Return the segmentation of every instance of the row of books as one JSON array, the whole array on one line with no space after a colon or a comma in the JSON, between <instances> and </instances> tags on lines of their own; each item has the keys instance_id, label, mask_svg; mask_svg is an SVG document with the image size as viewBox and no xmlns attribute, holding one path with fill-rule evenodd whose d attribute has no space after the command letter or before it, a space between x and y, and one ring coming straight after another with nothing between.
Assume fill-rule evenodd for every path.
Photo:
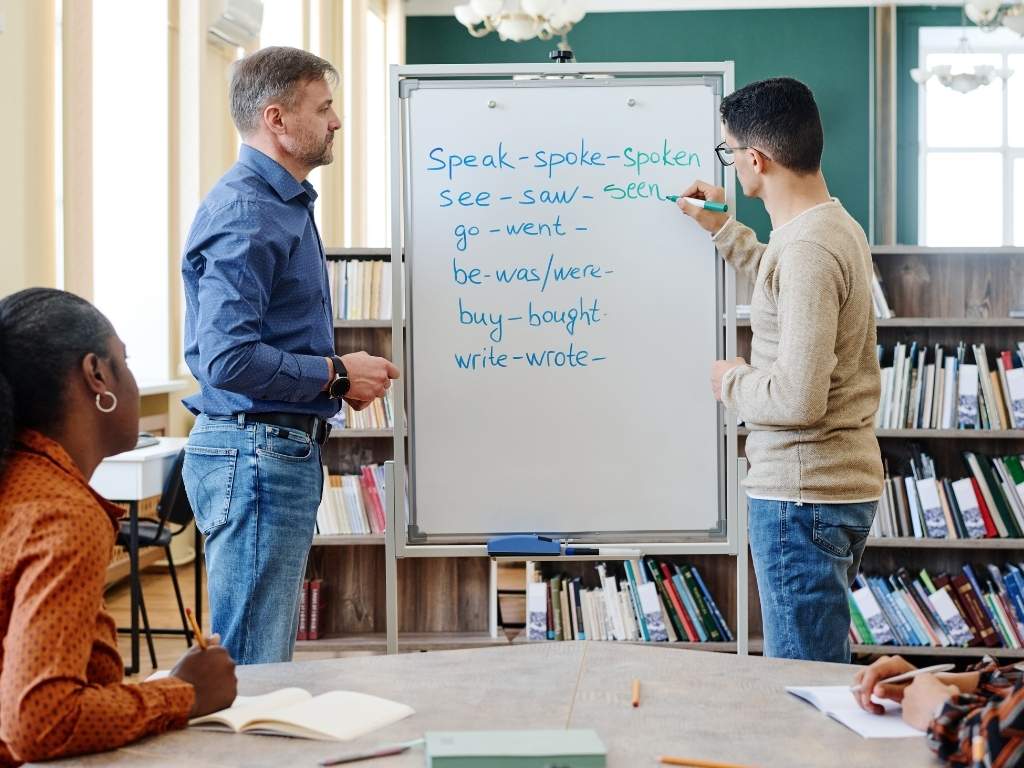
<instances>
[{"instance_id":1,"label":"row of books","mask_svg":"<svg viewBox=\"0 0 1024 768\"><path fill-rule=\"evenodd\" d=\"M991 363L985 344L966 345L962 342L954 348L945 349L940 343L930 347L916 342L898 343L889 351L879 344L878 356L882 371L882 392L874 426L884 429L1024 429L1024 341L1017 342L1017 349L1001 351Z\"/></svg>"},{"instance_id":2,"label":"row of books","mask_svg":"<svg viewBox=\"0 0 1024 768\"><path fill-rule=\"evenodd\" d=\"M360 475L333 475L324 467L323 496L317 513L316 532L320 535L358 535L383 533L386 527L386 518L384 510L384 465L362 466Z\"/></svg>"},{"instance_id":3,"label":"row of books","mask_svg":"<svg viewBox=\"0 0 1024 768\"><path fill-rule=\"evenodd\" d=\"M324 610L323 595L323 583L321 579L306 579L303 583L300 599L298 627L296 636L296 640L318 640L322 634L322 618Z\"/></svg>"},{"instance_id":4,"label":"row of books","mask_svg":"<svg viewBox=\"0 0 1024 768\"><path fill-rule=\"evenodd\" d=\"M887 577L859 575L849 595L851 618L851 639L856 643L879 645L986 647L1024 648L1024 563L1010 563L1003 569L991 564L976 569L966 563L959 573L932 576L924 569L914 578L904 567Z\"/></svg>"},{"instance_id":5,"label":"row of books","mask_svg":"<svg viewBox=\"0 0 1024 768\"><path fill-rule=\"evenodd\" d=\"M391 320L392 304L392 280L391 263L387 261L350 260L329 262L329 275L330 287L336 320Z\"/></svg>"},{"instance_id":6,"label":"row of books","mask_svg":"<svg viewBox=\"0 0 1024 768\"><path fill-rule=\"evenodd\" d=\"M532 640L624 640L654 642L682 641L697 642L733 641L733 635L696 566L647 559L622 561L623 575L609 574L607 563L595 565L596 587L587 587L594 579L561 575L527 584L527 639Z\"/></svg>"},{"instance_id":7,"label":"row of books","mask_svg":"<svg viewBox=\"0 0 1024 768\"><path fill-rule=\"evenodd\" d=\"M884 490L871 532L873 536L953 539L1016 538L1024 536L1024 464L1020 455L988 456L971 452L961 452L968 476L958 479L938 478L932 458L916 446L912 446L912 455L905 475L892 474L887 460Z\"/></svg>"},{"instance_id":8,"label":"row of books","mask_svg":"<svg viewBox=\"0 0 1024 768\"><path fill-rule=\"evenodd\" d=\"M384 397L378 398L371 403L367 408L359 411L354 410L347 402L343 407L344 428L364 430L375 429L392 429L394 424L393 417L393 403L392 394L393 390L389 389Z\"/></svg>"}]
</instances>

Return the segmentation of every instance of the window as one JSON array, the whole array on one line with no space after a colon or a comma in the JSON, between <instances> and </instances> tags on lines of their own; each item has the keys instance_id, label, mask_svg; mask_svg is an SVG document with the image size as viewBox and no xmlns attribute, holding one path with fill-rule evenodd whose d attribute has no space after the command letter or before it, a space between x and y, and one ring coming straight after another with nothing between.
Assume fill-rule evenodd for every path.
<instances>
[{"instance_id":1,"label":"window","mask_svg":"<svg viewBox=\"0 0 1024 768\"><path fill-rule=\"evenodd\" d=\"M130 367L141 383L165 381L169 378L169 137L168 0L94 0L92 33L93 139L93 280L95 305L109 318L128 349Z\"/></svg>"},{"instance_id":2,"label":"window","mask_svg":"<svg viewBox=\"0 0 1024 768\"><path fill-rule=\"evenodd\" d=\"M260 31L259 48L271 46L284 46L302 49L320 55L318 43L320 31L319 2L307 0L263 0L263 17ZM319 193L322 193L321 183L322 173L320 168L316 168L308 175L307 179ZM314 219L318 227L321 227L323 209L325 201L321 195L318 200L314 209Z\"/></svg>"},{"instance_id":3,"label":"window","mask_svg":"<svg viewBox=\"0 0 1024 768\"><path fill-rule=\"evenodd\" d=\"M930 78L923 90L920 113L920 241L927 246L979 246L1024 245L1024 141L1024 40L1005 29L993 33L955 28L921 28L920 65L923 69L950 64L954 73L982 65L1016 70L1008 80L998 79L963 95ZM967 36L969 51L960 50L960 38Z\"/></svg>"},{"instance_id":4,"label":"window","mask_svg":"<svg viewBox=\"0 0 1024 768\"><path fill-rule=\"evenodd\" d=\"M365 213L366 217L365 245L376 247L387 246L390 242L388 207L388 145L390 138L387 127L388 98L389 94L386 21L383 10L371 3L365 15L365 62L363 72L366 79L365 90L365 175L366 197Z\"/></svg>"}]
</instances>

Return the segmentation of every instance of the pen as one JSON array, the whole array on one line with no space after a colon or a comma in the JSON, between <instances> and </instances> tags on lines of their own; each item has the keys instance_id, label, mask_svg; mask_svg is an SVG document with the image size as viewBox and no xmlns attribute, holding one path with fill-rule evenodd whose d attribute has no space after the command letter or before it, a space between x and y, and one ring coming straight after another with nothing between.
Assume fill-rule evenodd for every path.
<instances>
[{"instance_id":1,"label":"pen","mask_svg":"<svg viewBox=\"0 0 1024 768\"><path fill-rule=\"evenodd\" d=\"M931 666L896 675L879 681L875 684L887 684L906 681L924 673L937 673L948 672L955 668L955 664L945 663ZM855 693L859 692L863 689L860 683L851 686L850 690Z\"/></svg>"},{"instance_id":2,"label":"pen","mask_svg":"<svg viewBox=\"0 0 1024 768\"><path fill-rule=\"evenodd\" d=\"M417 739L412 741L384 746L364 751L348 753L339 757L321 761L319 766L332 766L389 756L401 754L413 747L423 744L424 739Z\"/></svg>"},{"instance_id":3,"label":"pen","mask_svg":"<svg viewBox=\"0 0 1024 768\"><path fill-rule=\"evenodd\" d=\"M186 608L186 614L191 624L196 641L201 650L206 650L207 646L206 640L190 608Z\"/></svg>"},{"instance_id":4,"label":"pen","mask_svg":"<svg viewBox=\"0 0 1024 768\"><path fill-rule=\"evenodd\" d=\"M659 756L659 762L664 765L683 766L691 768L748 768L750 767L737 764L691 758L668 756Z\"/></svg>"},{"instance_id":5,"label":"pen","mask_svg":"<svg viewBox=\"0 0 1024 768\"><path fill-rule=\"evenodd\" d=\"M634 679L632 685L632 706L635 708L639 707L640 701L640 683L639 679Z\"/></svg>"},{"instance_id":6,"label":"pen","mask_svg":"<svg viewBox=\"0 0 1024 768\"><path fill-rule=\"evenodd\" d=\"M724 203L688 197L681 197L685 202L709 210L719 212L728 212L728 205ZM665 199L672 202L676 202L681 198L677 195L666 195Z\"/></svg>"},{"instance_id":7,"label":"pen","mask_svg":"<svg viewBox=\"0 0 1024 768\"><path fill-rule=\"evenodd\" d=\"M600 554L598 548L590 547L576 547L566 546L564 553L567 556L596 555Z\"/></svg>"}]
</instances>

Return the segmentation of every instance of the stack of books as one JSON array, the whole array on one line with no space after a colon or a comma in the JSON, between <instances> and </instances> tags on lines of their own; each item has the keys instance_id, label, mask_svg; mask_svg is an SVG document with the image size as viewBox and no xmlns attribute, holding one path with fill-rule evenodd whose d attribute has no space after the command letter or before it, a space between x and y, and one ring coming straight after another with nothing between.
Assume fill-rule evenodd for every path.
<instances>
[{"instance_id":1,"label":"stack of books","mask_svg":"<svg viewBox=\"0 0 1024 768\"><path fill-rule=\"evenodd\" d=\"M871 531L872 536L952 539L1017 538L1024 536L1024 457L1019 455L987 456L970 452L961 453L968 476L959 479L937 478L933 460L916 446L912 446L912 457L904 474L892 474L887 460L884 490Z\"/></svg>"},{"instance_id":2,"label":"stack of books","mask_svg":"<svg viewBox=\"0 0 1024 768\"><path fill-rule=\"evenodd\" d=\"M1024 429L1024 341L1020 341L1015 350L1002 350L991 362L984 344L965 345L962 341L957 347L947 349L938 344L930 347L916 343L897 343L891 352L878 345L878 356L882 371L882 393L874 427L882 429Z\"/></svg>"},{"instance_id":3,"label":"stack of books","mask_svg":"<svg viewBox=\"0 0 1024 768\"><path fill-rule=\"evenodd\" d=\"M610 574L606 563L600 563L586 578L561 575L527 585L527 627L529 640L616 640L658 642L678 641L701 642L733 641L734 637L696 566L648 559L622 561L623 575Z\"/></svg>"},{"instance_id":4,"label":"stack of books","mask_svg":"<svg viewBox=\"0 0 1024 768\"><path fill-rule=\"evenodd\" d=\"M960 572L953 575L943 573L933 577L924 569L914 578L904 567L887 577L859 575L849 595L851 615L851 641L862 644L949 647L983 646L1024 649L1024 563L1009 563L1003 569L991 564L977 568L965 563Z\"/></svg>"},{"instance_id":5,"label":"stack of books","mask_svg":"<svg viewBox=\"0 0 1024 768\"><path fill-rule=\"evenodd\" d=\"M385 261L350 260L329 262L329 278L332 299L336 320L391 320L392 304L392 283L391 262Z\"/></svg>"},{"instance_id":6,"label":"stack of books","mask_svg":"<svg viewBox=\"0 0 1024 768\"><path fill-rule=\"evenodd\" d=\"M320 535L357 535L383 533L386 527L386 516L384 510L384 465L362 466L360 475L331 475L324 466L324 479L322 500L317 514L316 532Z\"/></svg>"}]
</instances>

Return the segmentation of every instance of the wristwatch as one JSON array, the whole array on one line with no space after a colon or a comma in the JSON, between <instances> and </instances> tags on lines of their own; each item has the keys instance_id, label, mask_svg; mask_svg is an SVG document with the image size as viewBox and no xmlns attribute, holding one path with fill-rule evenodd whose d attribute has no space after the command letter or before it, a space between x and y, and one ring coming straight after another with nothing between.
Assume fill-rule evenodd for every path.
<instances>
[{"instance_id":1,"label":"wristwatch","mask_svg":"<svg viewBox=\"0 0 1024 768\"><path fill-rule=\"evenodd\" d=\"M341 358L335 354L331 356L333 361L335 376L329 385L327 390L329 398L334 399L340 399L344 397L350 389L351 383L348 377L347 371Z\"/></svg>"}]
</instances>

